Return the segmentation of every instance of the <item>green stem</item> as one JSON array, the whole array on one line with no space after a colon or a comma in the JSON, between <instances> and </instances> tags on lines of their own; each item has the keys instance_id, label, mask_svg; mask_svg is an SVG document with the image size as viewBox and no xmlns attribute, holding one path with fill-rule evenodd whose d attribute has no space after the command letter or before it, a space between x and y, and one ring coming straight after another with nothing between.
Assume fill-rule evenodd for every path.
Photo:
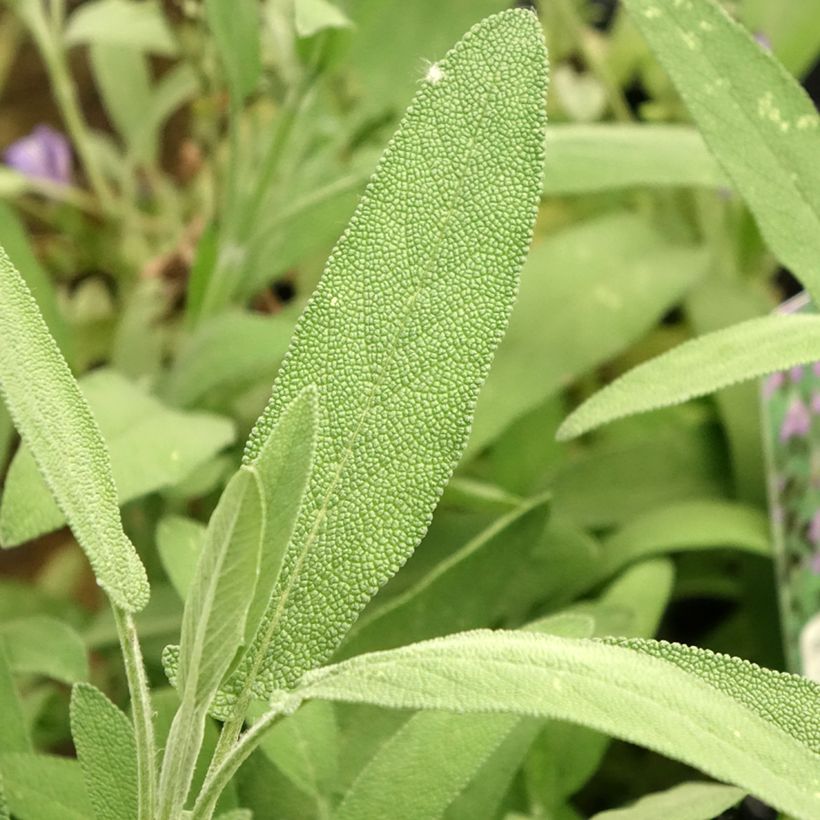
<instances>
[{"instance_id":1,"label":"green stem","mask_svg":"<svg viewBox=\"0 0 820 820\"><path fill-rule=\"evenodd\" d=\"M112 604L113 612L122 651L132 708L137 754L138 804L138 820L154 820L154 809L156 789L155 761L156 757L154 732L150 694L135 624L131 615Z\"/></svg>"}]
</instances>

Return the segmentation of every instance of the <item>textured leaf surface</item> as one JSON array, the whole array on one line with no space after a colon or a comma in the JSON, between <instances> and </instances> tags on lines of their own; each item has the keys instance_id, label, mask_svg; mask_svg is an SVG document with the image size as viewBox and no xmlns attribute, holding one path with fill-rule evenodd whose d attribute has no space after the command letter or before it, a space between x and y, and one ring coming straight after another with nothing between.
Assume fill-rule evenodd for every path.
<instances>
[{"instance_id":1,"label":"textured leaf surface","mask_svg":"<svg viewBox=\"0 0 820 820\"><path fill-rule=\"evenodd\" d=\"M820 703L820 687L801 678L765 673L745 665L740 674L733 664L725 664L718 674L728 690L749 689L748 699L765 699L776 719L768 718L758 706L750 706L675 663L605 643L512 632L474 632L363 656L306 675L296 695L284 696L283 708L292 708L291 700L301 697L372 703L392 708L441 709L459 712L498 711L571 720L654 750L697 767L712 776L749 791L800 820L813 820L820 808L820 756L800 739L800 735L816 738L813 727L791 736L785 729L798 714L809 715L813 726Z\"/></svg>"},{"instance_id":2,"label":"textured leaf surface","mask_svg":"<svg viewBox=\"0 0 820 820\"><path fill-rule=\"evenodd\" d=\"M127 717L101 692L89 684L76 684L72 691L70 714L71 718L71 731L90 800L94 808L94 820L133 820L138 814L136 748L133 728Z\"/></svg>"},{"instance_id":3,"label":"textured leaf surface","mask_svg":"<svg viewBox=\"0 0 820 820\"><path fill-rule=\"evenodd\" d=\"M651 794L641 798L629 807L601 812L594 815L590 820L656 820L660 818L667 820L712 820L739 802L744 796L744 792L734 787L713 783L692 782L681 784L665 791Z\"/></svg>"},{"instance_id":4,"label":"textured leaf surface","mask_svg":"<svg viewBox=\"0 0 820 820\"><path fill-rule=\"evenodd\" d=\"M69 684L86 679L89 671L85 645L75 630L62 621L45 615L37 615L29 617L12 620L0 625L0 637L3 641L10 666L15 672L23 674L44 675Z\"/></svg>"},{"instance_id":5,"label":"textured leaf surface","mask_svg":"<svg viewBox=\"0 0 820 820\"><path fill-rule=\"evenodd\" d=\"M739 25L735 23L716 0L687 0L673 3L650 0L624 0L625 7L674 82L708 144L755 215L761 230L774 254L820 299L820 166L816 161L820 143L820 118L810 98L791 75Z\"/></svg>"},{"instance_id":6,"label":"textured leaf surface","mask_svg":"<svg viewBox=\"0 0 820 820\"><path fill-rule=\"evenodd\" d=\"M9 753L0 755L0 768L7 801L13 817L17 820L89 820L94 814L86 791L80 766L76 760L28 753Z\"/></svg>"},{"instance_id":7,"label":"textured leaf surface","mask_svg":"<svg viewBox=\"0 0 820 820\"><path fill-rule=\"evenodd\" d=\"M651 125L550 125L546 145L550 157L545 172L544 195L567 195L634 187L726 187L730 184L695 128L683 126Z\"/></svg>"},{"instance_id":8,"label":"textured leaf surface","mask_svg":"<svg viewBox=\"0 0 820 820\"><path fill-rule=\"evenodd\" d=\"M0 393L40 472L91 563L99 582L115 603L129 611L140 610L148 600L149 590L145 571L133 546L123 532L109 455L97 424L66 363L49 332L30 292L4 252L0 251L0 370Z\"/></svg>"},{"instance_id":9,"label":"textured leaf surface","mask_svg":"<svg viewBox=\"0 0 820 820\"><path fill-rule=\"evenodd\" d=\"M521 291L510 321L510 325L479 398L469 444L469 453L477 452L513 422L591 368L613 356L644 335L706 272L707 256L698 246L673 245L644 219L634 215L616 212L581 224L547 238L533 248L522 273Z\"/></svg>"},{"instance_id":10,"label":"textured leaf surface","mask_svg":"<svg viewBox=\"0 0 820 820\"><path fill-rule=\"evenodd\" d=\"M115 371L95 371L81 380L81 388L96 418L111 454L111 463L120 505L154 491L177 484L231 442L234 436L233 426L227 419L209 414L179 412L166 407ZM5 546L14 546L62 526L65 519L51 498L39 475L30 448L22 448L15 456L6 479L5 490L0 507L0 541Z\"/></svg>"},{"instance_id":11,"label":"textured leaf surface","mask_svg":"<svg viewBox=\"0 0 820 820\"><path fill-rule=\"evenodd\" d=\"M293 682L332 653L356 615L372 594L399 568L424 534L434 505L463 448L476 395L503 330L517 286L517 275L529 242L542 171L546 67L539 21L529 12L513 11L490 18L474 28L424 83L383 158L348 229L331 256L323 278L300 321L268 407L248 441L247 458L253 459L285 406L309 383L319 390L319 435L311 480L269 615L274 620L275 636L257 690L260 695Z\"/></svg>"},{"instance_id":12,"label":"textured leaf surface","mask_svg":"<svg viewBox=\"0 0 820 820\"><path fill-rule=\"evenodd\" d=\"M751 320L693 339L662 355L635 368L594 395L569 416L558 431L558 439L569 439L616 419L633 414L680 403L740 382L816 360L820 357L820 317L805 315L791 316L775 315Z\"/></svg>"}]
</instances>

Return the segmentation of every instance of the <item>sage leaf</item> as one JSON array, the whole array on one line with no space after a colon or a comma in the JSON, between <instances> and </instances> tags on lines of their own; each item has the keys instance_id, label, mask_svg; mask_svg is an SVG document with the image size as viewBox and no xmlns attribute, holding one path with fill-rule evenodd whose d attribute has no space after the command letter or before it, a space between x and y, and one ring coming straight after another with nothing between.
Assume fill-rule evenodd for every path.
<instances>
[{"instance_id":1,"label":"sage leaf","mask_svg":"<svg viewBox=\"0 0 820 820\"><path fill-rule=\"evenodd\" d=\"M229 4L219 0L205 0L204 7L206 20L215 40L218 52L223 64L230 94L236 104L241 103L254 89L260 76L262 67L260 49L260 13L259 4L254 0L235 0Z\"/></svg>"},{"instance_id":2,"label":"sage leaf","mask_svg":"<svg viewBox=\"0 0 820 820\"><path fill-rule=\"evenodd\" d=\"M79 762L67 758L20 752L0 754L0 772L9 809L15 820L87 820L94 815L85 786Z\"/></svg>"},{"instance_id":3,"label":"sage leaf","mask_svg":"<svg viewBox=\"0 0 820 820\"><path fill-rule=\"evenodd\" d=\"M656 820L661 817L667 820L712 820L740 802L745 795L743 791L733 787L715 783L693 782L680 784L665 791L646 795L628 807L601 812L594 815L590 820Z\"/></svg>"},{"instance_id":4,"label":"sage leaf","mask_svg":"<svg viewBox=\"0 0 820 820\"><path fill-rule=\"evenodd\" d=\"M96 422L22 278L4 252L0 251L0 370L0 393L18 430L26 443L46 483L90 561L99 582L116 604L128 611L139 611L148 600L149 588L145 571L133 546L123 531L108 451Z\"/></svg>"},{"instance_id":5,"label":"sage leaf","mask_svg":"<svg viewBox=\"0 0 820 820\"><path fill-rule=\"evenodd\" d=\"M43 614L10 620L0 624L0 638L4 644L8 661L13 671L20 674L42 675L70 684L87 678L89 671L86 649L82 639L75 630L63 621Z\"/></svg>"},{"instance_id":6,"label":"sage leaf","mask_svg":"<svg viewBox=\"0 0 820 820\"><path fill-rule=\"evenodd\" d=\"M517 275L529 242L542 174L546 64L540 24L532 13L515 9L479 23L449 54L423 84L383 158L347 230L331 256L323 278L299 322L267 408L249 438L245 458L253 460L285 407L310 383L318 388L318 437L310 483L266 620L273 637L255 692L260 696L292 683L331 654L364 604L407 558L426 530L433 508L464 447L475 398L507 320L517 285ZM245 685L241 666L235 684Z\"/></svg>"},{"instance_id":7,"label":"sage leaf","mask_svg":"<svg viewBox=\"0 0 820 820\"><path fill-rule=\"evenodd\" d=\"M568 417L559 429L557 435L560 440L570 439L618 418L680 403L738 383L820 358L820 317L808 315L773 315L749 320L691 340L635 368L595 394Z\"/></svg>"},{"instance_id":8,"label":"sage leaf","mask_svg":"<svg viewBox=\"0 0 820 820\"><path fill-rule=\"evenodd\" d=\"M811 99L786 69L731 17L716 0L671 3L654 0L625 0L624 6L677 87L706 142L754 214L763 235L773 252L803 283L816 300L820 300L820 169L816 160L820 144L820 117Z\"/></svg>"},{"instance_id":9,"label":"sage leaf","mask_svg":"<svg viewBox=\"0 0 820 820\"><path fill-rule=\"evenodd\" d=\"M298 36L303 38L312 36L324 30L331 28L350 28L352 24L348 17L335 5L327 0L295 0L294 17L295 29Z\"/></svg>"},{"instance_id":10,"label":"sage leaf","mask_svg":"<svg viewBox=\"0 0 820 820\"><path fill-rule=\"evenodd\" d=\"M19 695L12 676L12 671L4 647L0 644L0 710L3 716L0 726L0 753L9 752L25 752L32 751L27 722L22 707Z\"/></svg>"},{"instance_id":11,"label":"sage leaf","mask_svg":"<svg viewBox=\"0 0 820 820\"><path fill-rule=\"evenodd\" d=\"M138 815L136 748L133 727L129 720L103 693L89 684L76 684L72 690L70 713L71 731L90 801L94 808L94 820L131 820Z\"/></svg>"},{"instance_id":12,"label":"sage leaf","mask_svg":"<svg viewBox=\"0 0 820 820\"><path fill-rule=\"evenodd\" d=\"M436 709L458 712L497 711L570 720L654 750L697 767L712 776L750 792L800 820L812 820L820 809L820 756L803 738L817 738L815 728L820 717L820 687L802 678L762 671L749 664L716 657L709 662L709 678L675 663L634 650L597 641L571 639L527 633L477 631L359 657L307 674L293 699L312 698L371 703L391 708ZM742 689L749 693L742 699L732 695ZM796 727L800 718L809 728ZM683 646L678 651L686 655L690 650Z\"/></svg>"},{"instance_id":13,"label":"sage leaf","mask_svg":"<svg viewBox=\"0 0 820 820\"><path fill-rule=\"evenodd\" d=\"M199 522L179 516L169 516L161 519L157 528L156 537L157 549L164 568L174 588L184 603L186 599L194 576L204 540L206 527Z\"/></svg>"}]
</instances>

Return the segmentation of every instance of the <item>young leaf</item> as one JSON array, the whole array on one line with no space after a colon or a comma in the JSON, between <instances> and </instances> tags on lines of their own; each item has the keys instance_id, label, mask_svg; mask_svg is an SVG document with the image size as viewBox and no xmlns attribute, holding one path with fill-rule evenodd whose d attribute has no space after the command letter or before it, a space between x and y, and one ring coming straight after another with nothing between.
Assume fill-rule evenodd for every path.
<instances>
[{"instance_id":1,"label":"young leaf","mask_svg":"<svg viewBox=\"0 0 820 820\"><path fill-rule=\"evenodd\" d=\"M223 64L231 96L236 104L240 104L254 89L260 76L262 66L260 52L260 9L256 0L236 0L228 4L220 0L205 0L204 7L207 21L215 40L218 52Z\"/></svg>"},{"instance_id":2,"label":"young leaf","mask_svg":"<svg viewBox=\"0 0 820 820\"><path fill-rule=\"evenodd\" d=\"M4 252L0 250L0 383L0 394L45 481L91 563L99 582L117 605L128 611L139 611L148 600L149 590L146 573L133 546L123 531L108 451L96 422L66 363L49 332L33 298L21 277Z\"/></svg>"},{"instance_id":3,"label":"young leaf","mask_svg":"<svg viewBox=\"0 0 820 820\"><path fill-rule=\"evenodd\" d=\"M762 233L775 255L799 278L816 299L820 299L820 168L816 160L820 144L820 118L809 96L775 58L734 21L716 0L664 3L657 0L624 0L625 7L675 84L700 129L704 139L754 213Z\"/></svg>"},{"instance_id":4,"label":"young leaf","mask_svg":"<svg viewBox=\"0 0 820 820\"><path fill-rule=\"evenodd\" d=\"M656 820L661 817L667 820L712 820L740 802L745 795L743 791L733 787L715 783L693 782L678 785L665 791L646 795L628 807L601 812L594 815L590 820Z\"/></svg>"},{"instance_id":5,"label":"young leaf","mask_svg":"<svg viewBox=\"0 0 820 820\"><path fill-rule=\"evenodd\" d=\"M550 159L545 170L544 194L554 196L585 193L635 187L688 187L725 188L730 186L720 167L695 129L687 126L665 125L624 125L616 124L584 125L562 124L549 126L547 134L547 145Z\"/></svg>"},{"instance_id":6,"label":"young leaf","mask_svg":"<svg viewBox=\"0 0 820 820\"><path fill-rule=\"evenodd\" d=\"M138 816L136 748L133 727L127 717L101 692L89 684L76 684L72 690L70 713L71 721L71 732L96 820L130 820Z\"/></svg>"},{"instance_id":7,"label":"young leaf","mask_svg":"<svg viewBox=\"0 0 820 820\"><path fill-rule=\"evenodd\" d=\"M820 755L804 742L807 735L817 741L816 727L820 717L820 687L804 679L761 670L722 659L709 663L709 677L641 652L596 641L570 639L527 633L478 631L362 656L307 674L296 693L283 701L283 708L290 709L303 697L371 703L391 708L440 709L457 712L497 711L570 720L646 747L699 768L714 777L747 790L800 820L812 820L820 810ZM743 701L730 695L738 690L748 693Z\"/></svg>"},{"instance_id":8,"label":"young leaf","mask_svg":"<svg viewBox=\"0 0 820 820\"><path fill-rule=\"evenodd\" d=\"M820 357L820 317L808 315L773 315L750 320L691 340L668 352L635 368L594 395L571 414L559 429L557 436L561 440L573 438L618 418L680 403L740 382L816 360Z\"/></svg>"},{"instance_id":9,"label":"young leaf","mask_svg":"<svg viewBox=\"0 0 820 820\"><path fill-rule=\"evenodd\" d=\"M252 462L286 405L310 383L319 390L319 436L310 483L267 618L273 638L256 690L259 696L291 683L331 654L367 599L401 566L423 535L438 497L462 451L476 395L505 326L532 227L542 171L546 62L540 25L532 13L515 9L479 23L428 76L382 159L350 225L331 256L325 274L298 325L269 404L250 437L245 459Z\"/></svg>"},{"instance_id":10,"label":"young leaf","mask_svg":"<svg viewBox=\"0 0 820 820\"><path fill-rule=\"evenodd\" d=\"M94 813L86 791L79 762L69 759L23 752L0 754L0 771L9 808L15 820L88 820Z\"/></svg>"},{"instance_id":11,"label":"young leaf","mask_svg":"<svg viewBox=\"0 0 820 820\"><path fill-rule=\"evenodd\" d=\"M98 370L84 377L79 384L94 414L110 453L113 476L116 483L118 502L122 504L150 493L179 483L234 440L233 424L226 418L205 413L181 412L169 408L114 371ZM16 454L7 476L0 511L0 543L6 547L14 546L60 527L66 520L43 484L30 448L23 447Z\"/></svg>"},{"instance_id":12,"label":"young leaf","mask_svg":"<svg viewBox=\"0 0 820 820\"><path fill-rule=\"evenodd\" d=\"M69 625L57 619L42 614L8 621L0 625L0 636L5 647L9 663L13 671L22 674L44 675L69 684L86 679L89 671L86 649L82 639Z\"/></svg>"}]
</instances>

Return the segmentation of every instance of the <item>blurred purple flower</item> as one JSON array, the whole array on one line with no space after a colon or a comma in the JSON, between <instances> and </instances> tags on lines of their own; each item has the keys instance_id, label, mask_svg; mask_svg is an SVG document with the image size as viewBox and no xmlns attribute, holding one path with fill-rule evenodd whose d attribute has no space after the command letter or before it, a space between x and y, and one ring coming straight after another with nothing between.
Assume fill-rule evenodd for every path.
<instances>
[{"instance_id":1,"label":"blurred purple flower","mask_svg":"<svg viewBox=\"0 0 820 820\"><path fill-rule=\"evenodd\" d=\"M800 398L793 399L788 408L782 425L780 431L780 441L785 442L793 437L804 437L808 434L810 427L811 419L808 408Z\"/></svg>"},{"instance_id":2,"label":"blurred purple flower","mask_svg":"<svg viewBox=\"0 0 820 820\"><path fill-rule=\"evenodd\" d=\"M814 375L820 377L820 362L815 362L812 366L812 368Z\"/></svg>"},{"instance_id":3,"label":"blurred purple flower","mask_svg":"<svg viewBox=\"0 0 820 820\"><path fill-rule=\"evenodd\" d=\"M783 372L775 372L766 379L764 383L763 391L765 399L770 399L785 382L785 376Z\"/></svg>"},{"instance_id":4,"label":"blurred purple flower","mask_svg":"<svg viewBox=\"0 0 820 820\"><path fill-rule=\"evenodd\" d=\"M797 366L790 369L789 374L790 378L793 383L797 383L803 378L804 372L804 366Z\"/></svg>"},{"instance_id":5,"label":"blurred purple flower","mask_svg":"<svg viewBox=\"0 0 820 820\"><path fill-rule=\"evenodd\" d=\"M820 553L815 553L810 559L809 563L812 573L816 575L820 575Z\"/></svg>"},{"instance_id":6,"label":"blurred purple flower","mask_svg":"<svg viewBox=\"0 0 820 820\"><path fill-rule=\"evenodd\" d=\"M759 32L754 35L755 40L765 51L772 51L772 43L769 37L765 33Z\"/></svg>"},{"instance_id":7,"label":"blurred purple flower","mask_svg":"<svg viewBox=\"0 0 820 820\"><path fill-rule=\"evenodd\" d=\"M820 509L814 513L814 514L809 524L808 533L808 537L811 542L816 545L820 542Z\"/></svg>"},{"instance_id":8,"label":"blurred purple flower","mask_svg":"<svg viewBox=\"0 0 820 820\"><path fill-rule=\"evenodd\" d=\"M61 184L67 184L71 181L72 161L71 149L66 136L47 125L39 125L28 135L11 144L4 153L5 163L28 177L42 179Z\"/></svg>"}]
</instances>

